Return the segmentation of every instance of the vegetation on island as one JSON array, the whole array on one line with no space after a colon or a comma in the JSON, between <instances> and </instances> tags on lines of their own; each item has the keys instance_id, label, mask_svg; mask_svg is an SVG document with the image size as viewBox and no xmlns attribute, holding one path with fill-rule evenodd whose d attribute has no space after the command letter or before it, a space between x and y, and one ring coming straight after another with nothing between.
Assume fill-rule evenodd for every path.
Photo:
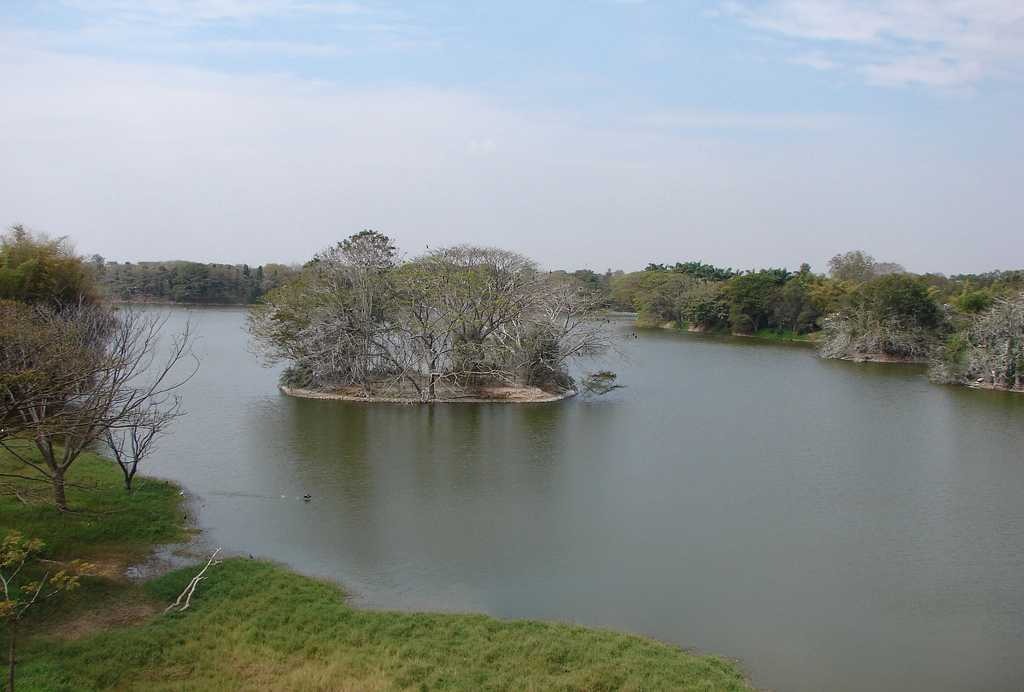
<instances>
[{"instance_id":1,"label":"vegetation on island","mask_svg":"<svg viewBox=\"0 0 1024 692\"><path fill-rule=\"evenodd\" d=\"M937 381L1020 391L1024 391L1024 292L1013 297L994 297L989 308L980 310L965 322L962 329L953 333L936 353L931 365L931 376Z\"/></svg>"},{"instance_id":2,"label":"vegetation on island","mask_svg":"<svg viewBox=\"0 0 1024 692\"><path fill-rule=\"evenodd\" d=\"M282 383L290 387L353 392L365 397L405 398L424 402L461 397L495 398L495 392L510 388L528 388L558 394L577 387L567 368L572 359L603 353L610 347L610 335L599 318L603 298L570 278L539 270L534 262L512 251L464 245L433 250L410 260L400 261L390 238L374 231L363 231L316 255L293 281L271 292L251 312L250 329L255 343L268 360L288 362Z\"/></svg>"},{"instance_id":3,"label":"vegetation on island","mask_svg":"<svg viewBox=\"0 0 1024 692\"><path fill-rule=\"evenodd\" d=\"M651 264L644 271L593 276L602 285L608 306L637 312L641 324L789 340L808 340L817 343L823 358L928 362L935 381L1013 390L1024 390L1024 270L971 275L911 274L895 263L877 262L865 252L854 251L832 257L827 274L814 273L806 263L796 273L781 268L740 271L694 262L673 265Z\"/></svg>"},{"instance_id":4,"label":"vegetation on island","mask_svg":"<svg viewBox=\"0 0 1024 692\"><path fill-rule=\"evenodd\" d=\"M1024 342L1018 318L1024 298L1024 271L996 271L980 274L911 274L894 262L879 262L860 250L833 256L825 273L816 273L805 263L795 272L782 268L740 271L695 261L652 265L640 272L542 271L524 257L498 250L466 247L437 250L403 262L385 237L382 257L345 255L361 233L319 255L300 269L278 264L256 267L169 262L109 263L96 255L87 262L74 255L65 240L37 238L17 225L5 237L0 255L0 297L33 304L65 305L115 300L203 303L257 302L252 318L254 341L268 359L289 362L283 384L295 387L339 389L358 396L420 400L463 397L488 391L500 397L516 387L556 392L574 388L600 392L603 387L569 381L565 366L574 357L607 349L607 337L592 329L601 309L638 312L638 324L815 343L824 357L863 360L927 362L934 381L1013 390L1024 389ZM567 331L551 327L552 308L573 315ZM363 273L358 287L350 276L360 261L383 264ZM496 330L488 323L488 310L494 311ZM350 300L360 291L364 301L360 306ZM490 287L484 277L489 271L495 281ZM503 272L512 282L501 286Z\"/></svg>"}]
</instances>

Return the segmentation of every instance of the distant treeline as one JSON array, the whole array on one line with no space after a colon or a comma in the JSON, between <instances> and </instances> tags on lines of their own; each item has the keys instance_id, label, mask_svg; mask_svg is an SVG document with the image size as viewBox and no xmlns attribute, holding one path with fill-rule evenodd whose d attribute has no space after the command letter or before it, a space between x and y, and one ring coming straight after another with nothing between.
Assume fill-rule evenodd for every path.
<instances>
[{"instance_id":1,"label":"distant treeline","mask_svg":"<svg viewBox=\"0 0 1024 692\"><path fill-rule=\"evenodd\" d=\"M597 274L586 269L572 273L583 282L605 293L609 307L637 312L643 322L741 334L773 333L797 336L824 330L826 317L846 312L855 304L893 301L891 315L933 324L944 312L974 314L987 310L998 299L1012 296L1024 289L1024 270L996 271L979 274L911 274L897 263L879 262L860 250L833 256L826 273L815 273L807 263L794 272L782 267L741 271L698 262L648 265L642 272Z\"/></svg>"},{"instance_id":2,"label":"distant treeline","mask_svg":"<svg viewBox=\"0 0 1024 692\"><path fill-rule=\"evenodd\" d=\"M96 275L100 289L110 300L136 302L164 302L210 304L249 304L257 302L264 294L288 281L299 269L280 264L269 264L252 267L246 264L235 265L181 261L122 263L105 261L102 257L95 255L88 261Z\"/></svg>"},{"instance_id":3,"label":"distant treeline","mask_svg":"<svg viewBox=\"0 0 1024 692\"><path fill-rule=\"evenodd\" d=\"M678 263L674 265L651 264L642 272L597 274L577 271L575 276L604 293L607 306L638 312L641 323L703 331L818 341L823 357L863 360L896 360L929 362L934 380L1017 390L1024 389L1024 270L953 275L908 273L900 264L878 262L860 250L834 256L829 262L828 273L815 273L807 263L794 272L783 268L737 271L697 262Z\"/></svg>"},{"instance_id":4,"label":"distant treeline","mask_svg":"<svg viewBox=\"0 0 1024 692\"><path fill-rule=\"evenodd\" d=\"M1024 270L995 271L978 274L915 274L892 262L878 262L860 250L833 256L823 274L804 264L796 271L778 268L739 271L694 261L670 265L650 264L643 271L598 273L590 270L540 272L531 262L519 257L531 277L544 276L544 286L558 286L591 305L639 313L639 323L703 331L816 341L823 357L929 362L934 380L1024 392ZM271 304L291 291L300 293L325 260L319 256L301 268L277 264L258 266L171 262L107 263L99 255L86 260L73 253L64 239L51 240L16 225L0 238L0 299L66 305L103 299L145 302ZM431 254L415 262L396 263L404 268L390 279L405 279L409 271L422 270L413 285L417 290L444 276L453 260L430 263ZM411 300L408 285L397 282L385 292L406 308L425 305L424 300ZM452 255L506 256L493 249L458 246L447 250ZM464 287L470 302L488 298L487 290L469 280ZM335 250L344 254L357 239L387 238L368 231L342 242ZM484 271L494 257L479 266L461 267L471 276ZM381 306L374 302L376 320Z\"/></svg>"}]
</instances>

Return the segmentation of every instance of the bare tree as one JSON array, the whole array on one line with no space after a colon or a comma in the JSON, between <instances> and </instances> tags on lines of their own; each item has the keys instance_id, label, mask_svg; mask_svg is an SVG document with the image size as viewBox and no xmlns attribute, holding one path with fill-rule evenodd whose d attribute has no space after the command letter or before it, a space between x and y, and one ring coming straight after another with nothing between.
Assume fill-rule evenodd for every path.
<instances>
[{"instance_id":1,"label":"bare tree","mask_svg":"<svg viewBox=\"0 0 1024 692\"><path fill-rule=\"evenodd\" d=\"M861 283L870 280L874 275L875 259L869 254L860 250L855 250L833 256L828 263L829 273L835 280Z\"/></svg>"},{"instance_id":2,"label":"bare tree","mask_svg":"<svg viewBox=\"0 0 1024 692\"><path fill-rule=\"evenodd\" d=\"M879 355L914 361L924 361L930 356L936 345L936 336L934 331L909 320L896 317L875 314L863 306L855 306L843 312L825 317L820 352L823 358L869 358Z\"/></svg>"},{"instance_id":3,"label":"bare tree","mask_svg":"<svg viewBox=\"0 0 1024 692\"><path fill-rule=\"evenodd\" d=\"M996 299L989 309L974 317L968 329L949 338L945 350L932 363L931 377L939 381L960 383L1002 389L1024 391L1024 292L1013 297Z\"/></svg>"},{"instance_id":4,"label":"bare tree","mask_svg":"<svg viewBox=\"0 0 1024 692\"><path fill-rule=\"evenodd\" d=\"M571 360L604 352L611 344L610 331L598 316L603 301L575 278L540 271L530 259L505 250L464 245L433 250L408 262L396 263L391 243L381 235L364 232L315 257L296 281L274 292L250 317L250 329L258 350L270 361L291 361L283 382L288 385L330 389L357 387L366 396L375 388L397 397L431 401L441 397L471 396L489 386L533 386L552 391L564 391L576 387L567 370Z\"/></svg>"},{"instance_id":5,"label":"bare tree","mask_svg":"<svg viewBox=\"0 0 1024 692\"><path fill-rule=\"evenodd\" d=\"M133 488L133 482L139 466L155 449L158 441L168 430L171 424L184 413L181 409L181 397L177 394L166 394L154 397L138 409L127 413L119 425L109 427L105 430L103 438L112 455L122 472L125 489L130 493Z\"/></svg>"},{"instance_id":6,"label":"bare tree","mask_svg":"<svg viewBox=\"0 0 1024 692\"><path fill-rule=\"evenodd\" d=\"M95 374L92 368L71 366L73 362L81 365L85 343L69 328L58 321L56 311L49 306L30 305L15 301L0 300L0 441L22 434L31 420L30 411L58 398L65 392L81 390Z\"/></svg>"},{"instance_id":7,"label":"bare tree","mask_svg":"<svg viewBox=\"0 0 1024 692\"><path fill-rule=\"evenodd\" d=\"M17 413L21 436L0 440L5 449L52 484L55 504L62 512L68 509L65 489L67 471L84 451L111 431L116 435L138 424L144 414L167 409L167 402L195 372L199 362L191 353L192 334L189 326L172 338L170 349L162 351L159 340L167 317L130 310L111 311L95 306L83 306L59 312L39 309L33 321L55 346L41 350L34 358L24 354L36 375L27 381L4 383L3 388L8 399L22 402ZM42 460L32 459L17 443L29 438ZM185 367L188 360L194 362L191 370ZM32 342L18 348L22 353Z\"/></svg>"},{"instance_id":8,"label":"bare tree","mask_svg":"<svg viewBox=\"0 0 1024 692\"><path fill-rule=\"evenodd\" d=\"M906 272L905 268L900 264L892 262L878 262L869 254L860 250L855 250L833 256L828 262L829 274L836 280L854 283L862 283L878 277L894 274L901 274Z\"/></svg>"},{"instance_id":9,"label":"bare tree","mask_svg":"<svg viewBox=\"0 0 1024 692\"><path fill-rule=\"evenodd\" d=\"M249 325L256 349L269 362L284 360L292 362L286 377L290 384L302 385L311 382L341 386L358 385L367 397L383 374L393 369L393 358L387 347L393 327L391 316L393 291L390 285L391 273L395 263L395 249L388 237L373 231L363 231L315 256L295 283L275 291L273 297L250 312Z\"/></svg>"}]
</instances>

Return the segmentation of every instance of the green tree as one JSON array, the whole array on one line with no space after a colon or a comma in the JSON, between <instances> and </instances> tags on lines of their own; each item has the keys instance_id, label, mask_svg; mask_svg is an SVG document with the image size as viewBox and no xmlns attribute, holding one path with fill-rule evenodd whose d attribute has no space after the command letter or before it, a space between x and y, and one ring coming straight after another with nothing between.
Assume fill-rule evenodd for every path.
<instances>
[{"instance_id":1,"label":"green tree","mask_svg":"<svg viewBox=\"0 0 1024 692\"><path fill-rule=\"evenodd\" d=\"M66 238L51 239L44 235L32 233L20 225L16 225L0 238L0 299L9 299L36 304L44 304L56 307L96 302L98 296L94 279L94 274L82 259L74 253Z\"/></svg>"},{"instance_id":2,"label":"green tree","mask_svg":"<svg viewBox=\"0 0 1024 692\"><path fill-rule=\"evenodd\" d=\"M808 332L813 330L821 313L815 304L809 289L810 275L804 272L786 282L778 292L776 296L776 301L773 307L773 319L776 324L792 331L796 334Z\"/></svg>"},{"instance_id":3,"label":"green tree","mask_svg":"<svg viewBox=\"0 0 1024 692\"><path fill-rule=\"evenodd\" d=\"M905 274L889 274L869 282L853 293L849 299L852 303L861 305L880 318L896 319L927 328L936 328L943 319L940 308L933 298L926 283L915 277Z\"/></svg>"},{"instance_id":4,"label":"green tree","mask_svg":"<svg viewBox=\"0 0 1024 692\"><path fill-rule=\"evenodd\" d=\"M712 331L727 328L729 324L729 301L726 293L726 283L717 281L703 281L695 284L683 297L681 310L683 318L691 325L701 330Z\"/></svg>"},{"instance_id":5,"label":"green tree","mask_svg":"<svg viewBox=\"0 0 1024 692\"><path fill-rule=\"evenodd\" d=\"M988 290L983 289L975 290L968 290L966 289L953 299L954 306L959 310L966 313L975 314L983 312L989 308L994 303L994 295Z\"/></svg>"},{"instance_id":6,"label":"green tree","mask_svg":"<svg viewBox=\"0 0 1024 692\"><path fill-rule=\"evenodd\" d=\"M944 316L926 282L919 278L904 274L890 274L858 286L845 296L839 311L825 320L825 337L822 342L822 354L826 357L857 358L879 354L899 358L920 360L928 357L940 342L947 328Z\"/></svg>"},{"instance_id":7,"label":"green tree","mask_svg":"<svg viewBox=\"0 0 1024 692\"><path fill-rule=\"evenodd\" d=\"M634 300L643 318L660 323L671 322L682 327L686 321L683 314L685 298L698 282L691 276L666 270L645 272L641 276Z\"/></svg>"},{"instance_id":8,"label":"green tree","mask_svg":"<svg viewBox=\"0 0 1024 692\"><path fill-rule=\"evenodd\" d=\"M785 270L761 270L733 277L727 284L727 294L730 306L729 319L733 331L740 334L753 333L765 327L773 326L773 309L778 300L779 294L788 274Z\"/></svg>"},{"instance_id":9,"label":"green tree","mask_svg":"<svg viewBox=\"0 0 1024 692\"><path fill-rule=\"evenodd\" d=\"M699 261L689 261L691 262L676 263L672 269L672 271L688 275L694 278L709 281L726 281L737 274L730 268L722 268Z\"/></svg>"},{"instance_id":10,"label":"green tree","mask_svg":"<svg viewBox=\"0 0 1024 692\"><path fill-rule=\"evenodd\" d=\"M41 540L25 538L18 531L10 531L0 543L0 622L5 623L8 634L8 691L14 692L16 683L17 641L18 628L21 623L39 603L76 589L79 584L79 575L91 568L89 564L76 560L57 570L46 569L41 561L45 546Z\"/></svg>"}]
</instances>

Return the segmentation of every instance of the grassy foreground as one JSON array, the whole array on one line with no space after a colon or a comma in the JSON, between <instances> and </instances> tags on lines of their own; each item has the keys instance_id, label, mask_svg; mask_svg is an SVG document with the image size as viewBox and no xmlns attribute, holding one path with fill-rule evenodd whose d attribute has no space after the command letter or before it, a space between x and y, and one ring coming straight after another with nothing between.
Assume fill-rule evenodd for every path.
<instances>
[{"instance_id":1,"label":"grassy foreground","mask_svg":"<svg viewBox=\"0 0 1024 692\"><path fill-rule=\"evenodd\" d=\"M292 690L495 689L522 690L668 690L734 691L751 689L733 663L720 658L691 654L676 647L634 636L567 625L527 621L501 621L486 616L367 611L349 607L340 589L267 562L235 558L211 567L188 612L163 614L198 568L180 569L140 585L128 582L114 569L84 580L83 587L54 609L37 614L20 647L17 690L155 689L160 690L284 689ZM147 479L130 498L119 486L115 467L96 457L82 459L72 471L72 481L96 488L69 492L72 507L83 512L62 516L43 502L29 482L5 480L0 497L0 534L12 528L47 540L53 559L83 558L100 564L137 559L156 542L178 540L186 534L178 489L171 484ZM0 472L16 468L0 451Z\"/></svg>"}]
</instances>

